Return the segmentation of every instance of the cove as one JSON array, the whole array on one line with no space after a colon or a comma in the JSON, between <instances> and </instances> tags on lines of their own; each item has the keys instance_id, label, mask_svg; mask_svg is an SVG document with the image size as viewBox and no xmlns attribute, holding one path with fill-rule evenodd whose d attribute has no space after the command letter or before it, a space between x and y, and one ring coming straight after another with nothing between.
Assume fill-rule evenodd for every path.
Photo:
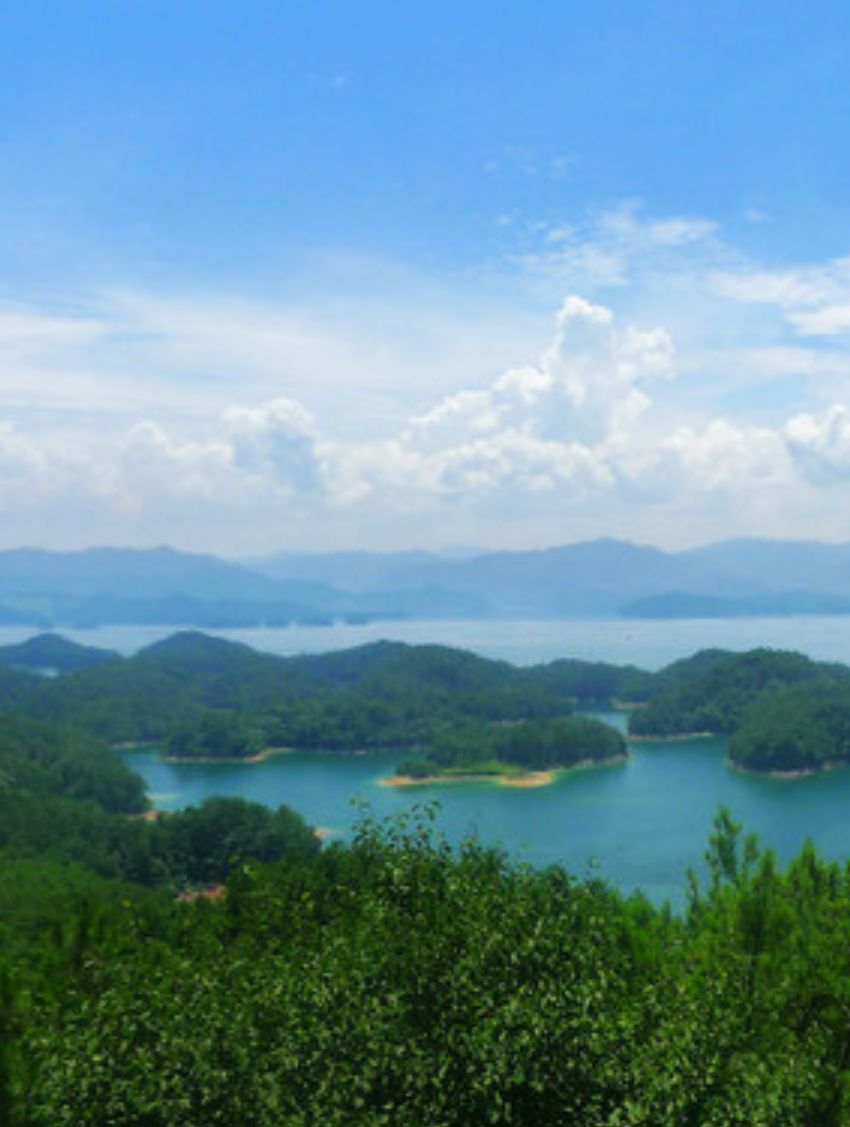
<instances>
[{"instance_id":1,"label":"cove","mask_svg":"<svg viewBox=\"0 0 850 1127\"><path fill-rule=\"evenodd\" d=\"M725 739L631 743L627 762L560 775L550 786L514 790L476 781L411 788L382 787L378 780L391 774L401 754L349 755L298 753L276 756L256 764L171 763L160 760L154 748L123 751L126 762L144 778L156 807L167 810L197 803L212 795L238 796L274 806L283 803L300 812L311 824L331 830L331 839L348 837L364 806L375 819L402 814L423 803L438 803L437 825L450 841L457 842L472 834L485 843L503 848L512 859L543 867L557 862L579 877L598 876L625 892L641 890L655 902L683 903L686 868L702 869L702 858L714 814L721 803L783 861L790 859L808 837L825 856L840 859L850 856L850 769L790 781L744 774L725 765ZM622 729L624 713L595 713Z\"/></svg>"}]
</instances>

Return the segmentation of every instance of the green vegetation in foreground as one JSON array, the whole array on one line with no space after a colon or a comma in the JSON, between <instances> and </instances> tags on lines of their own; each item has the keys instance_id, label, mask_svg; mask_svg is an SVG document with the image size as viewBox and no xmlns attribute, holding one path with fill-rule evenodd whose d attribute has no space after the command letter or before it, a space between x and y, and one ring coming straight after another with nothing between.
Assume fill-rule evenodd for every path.
<instances>
[{"instance_id":1,"label":"green vegetation in foreground","mask_svg":"<svg viewBox=\"0 0 850 1127\"><path fill-rule=\"evenodd\" d=\"M560 717L538 721L522 721L511 724L465 724L440 733L429 744L423 757L405 760L397 765L397 774L415 779L461 777L465 775L517 777L527 773L573 767L581 763L601 763L626 756L626 746L623 737L608 725L587 717Z\"/></svg>"},{"instance_id":2,"label":"green vegetation in foreground","mask_svg":"<svg viewBox=\"0 0 850 1127\"><path fill-rule=\"evenodd\" d=\"M691 877L686 911L680 918L638 896L623 897L598 880L578 880L556 866L537 872L471 840L453 850L433 831L433 810L384 826L362 820L351 844L322 847L298 815L234 799L212 799L200 806L147 822L141 783L112 750L84 733L6 713L0 720L0 1122L10 1127L231 1126L349 1127L493 1124L565 1127L841 1127L850 1123L850 866L827 863L809 845L784 871L721 810L708 846L706 881ZM459 754L497 736L539 748L543 736L531 726L473 724L452 745ZM227 882L219 899L178 900L176 891ZM539 722L555 732L570 720Z\"/></svg>"},{"instance_id":3,"label":"green vegetation in foreground","mask_svg":"<svg viewBox=\"0 0 850 1127\"><path fill-rule=\"evenodd\" d=\"M315 837L300 817L284 807L275 810L237 798L210 798L201 805L152 820L141 817L148 808L142 779L126 767L117 752L84 734L10 714L0 714L0 855L5 865L16 861L39 862L48 859L62 865L80 864L93 875L171 890L224 880L233 865L249 859L270 860L286 855L314 853L318 847Z\"/></svg>"},{"instance_id":4,"label":"green vegetation in foreground","mask_svg":"<svg viewBox=\"0 0 850 1127\"><path fill-rule=\"evenodd\" d=\"M0 1121L13 1127L87 1127L144 1123L148 1127L323 1125L338 1127L504 1124L522 1127L837 1127L850 1121L847 1031L850 1001L850 868L822 861L809 845L784 871L721 811L707 849L708 880L692 879L688 907L681 919L637 896L623 898L598 881L577 880L558 867L535 872L471 841L455 852L435 834L426 811L407 823L361 824L351 845L234 869L221 900L182 902L50 861L8 861L0 870L2 952Z\"/></svg>"}]
</instances>

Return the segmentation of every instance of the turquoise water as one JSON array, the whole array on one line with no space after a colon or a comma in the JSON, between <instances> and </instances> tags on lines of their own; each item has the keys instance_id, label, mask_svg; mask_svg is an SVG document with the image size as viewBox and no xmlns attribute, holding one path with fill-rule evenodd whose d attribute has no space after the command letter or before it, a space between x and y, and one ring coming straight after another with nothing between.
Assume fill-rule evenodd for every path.
<instances>
[{"instance_id":1,"label":"turquoise water","mask_svg":"<svg viewBox=\"0 0 850 1127\"><path fill-rule=\"evenodd\" d=\"M399 755L347 756L296 754L275 757L259 764L178 764L162 762L151 749L125 752L126 761L146 779L156 806L171 810L215 794L240 796L272 805L285 803L334 835L345 839L356 821L360 802L377 818L401 813L422 802L439 802L438 826L454 843L473 833L485 843L502 846L512 857L539 866L559 862L578 875L600 875L623 891L642 890L657 903L667 899L681 905L687 867L699 868L714 814L721 803L784 859L789 859L809 836L823 853L836 859L850 856L850 769L798 780L779 780L742 774L724 765L725 743L720 738L669 743L633 744L627 763L565 774L547 788L513 789L477 782L397 788L381 786L379 780L391 773ZM604 718L621 727L623 714L604 714Z\"/></svg>"},{"instance_id":2,"label":"turquoise water","mask_svg":"<svg viewBox=\"0 0 850 1127\"><path fill-rule=\"evenodd\" d=\"M396 789L379 786L378 779L391 773L398 756L358 757L291 755L252 765L165 764L150 750L127 753L127 761L145 777L157 805L167 809L195 803L212 794L239 795L269 804L287 803L313 823L345 837L358 817L353 801L366 803L376 817L401 813L418 803L438 801L440 827L453 842L471 833L536 866L559 862L578 874L599 874L623 890L642 889L655 900L682 901L685 869L699 867L714 813L720 802L785 860L794 854L808 836L826 856L850 858L850 770L815 778L785 781L742 775L725 767L722 740L674 744L637 744L626 764L567 775L548 788L521 790L476 783ZM652 669L711 645L738 651L760 645L800 650L813 658L850 662L850 618L820 616L772 619L649 621L407 622L221 631L216 633L279 654L326 651L387 637L409 642L442 642L523 665L565 656L634 664ZM82 643L112 647L128 654L174 631L174 627L107 627L65 632ZM0 644L24 639L31 630L0 628ZM622 714L605 717L621 726Z\"/></svg>"}]
</instances>

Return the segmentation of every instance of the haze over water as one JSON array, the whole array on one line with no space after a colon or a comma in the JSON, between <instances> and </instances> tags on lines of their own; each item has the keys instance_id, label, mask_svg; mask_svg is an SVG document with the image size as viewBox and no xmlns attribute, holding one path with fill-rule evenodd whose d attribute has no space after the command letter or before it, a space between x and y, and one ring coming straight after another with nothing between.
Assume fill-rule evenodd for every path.
<instances>
[{"instance_id":1,"label":"haze over water","mask_svg":"<svg viewBox=\"0 0 850 1127\"><path fill-rule=\"evenodd\" d=\"M850 616L791 616L774 618L659 620L582 620L550 619L483 621L416 620L378 621L362 625L300 626L203 631L247 644L256 649L281 655L326 652L383 639L400 640L411 644L440 643L523 665L567 657L634 665L652 670L708 647L740 651L761 646L799 651L814 659L850 663ZM84 644L112 648L127 656L181 628L172 625L152 626L115 625L88 629L61 628L62 635ZM29 627L1 627L0 644L20 642L35 632Z\"/></svg>"}]
</instances>

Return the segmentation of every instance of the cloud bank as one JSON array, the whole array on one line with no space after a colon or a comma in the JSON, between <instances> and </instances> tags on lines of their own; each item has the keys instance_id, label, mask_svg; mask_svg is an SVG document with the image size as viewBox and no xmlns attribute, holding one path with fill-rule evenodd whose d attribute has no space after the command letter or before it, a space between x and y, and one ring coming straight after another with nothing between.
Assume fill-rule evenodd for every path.
<instances>
[{"instance_id":1,"label":"cloud bank","mask_svg":"<svg viewBox=\"0 0 850 1127\"><path fill-rule=\"evenodd\" d=\"M850 258L769 270L729 246L709 219L647 216L637 204L627 204L583 223L538 230L535 251L513 260L513 291L478 303L452 294L430 304L420 294L371 295L325 310L233 299L116 292L75 304L0 304L0 510L5 544L172 543L233 553L294 547L437 545L453 541L510 546L553 543L606 533L676 545L741 533L850 538L844 514L850 493ZM565 293L545 322L537 310L559 287Z\"/></svg>"}]
</instances>

